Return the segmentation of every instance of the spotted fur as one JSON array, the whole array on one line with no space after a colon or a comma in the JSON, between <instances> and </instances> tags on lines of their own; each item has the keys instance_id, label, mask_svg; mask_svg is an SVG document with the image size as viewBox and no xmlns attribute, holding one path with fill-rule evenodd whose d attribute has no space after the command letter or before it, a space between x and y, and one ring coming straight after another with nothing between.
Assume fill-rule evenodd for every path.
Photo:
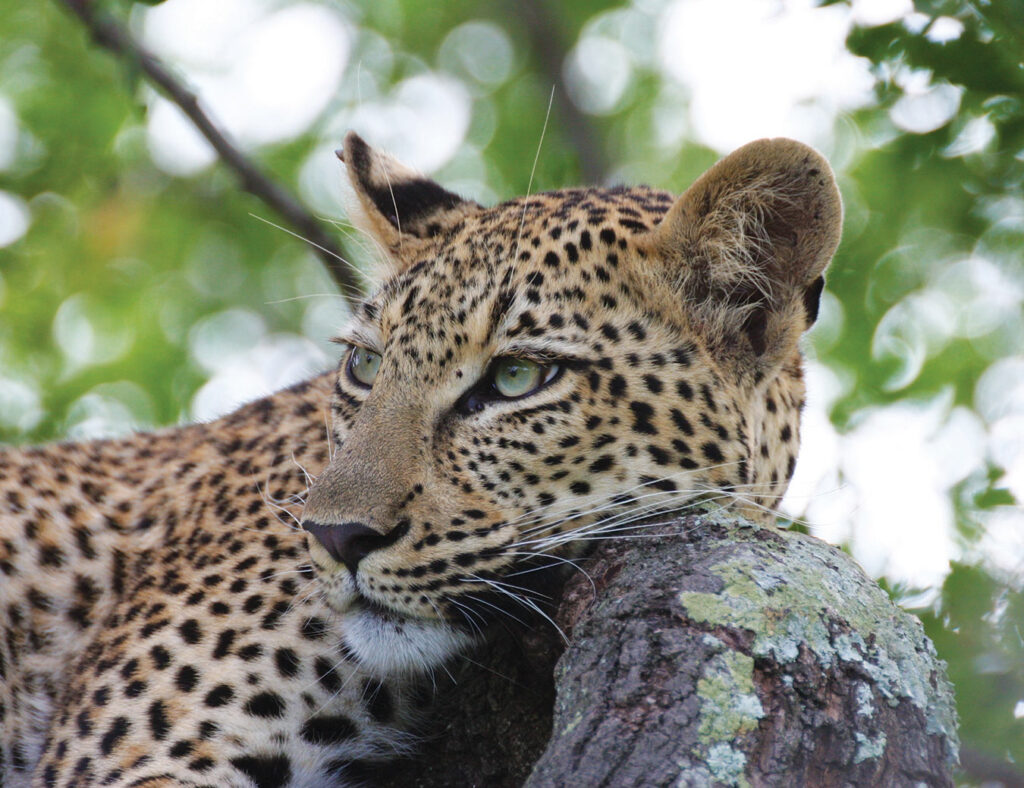
<instances>
[{"instance_id":1,"label":"spotted fur","mask_svg":"<svg viewBox=\"0 0 1024 788\"><path fill-rule=\"evenodd\" d=\"M318 785L356 783L379 761L408 750L422 676L472 644L492 617L536 607L528 587L535 568L580 552L591 538L628 527L640 516L680 509L698 497L727 499L754 517L770 511L784 491L795 465L803 390L798 337L815 319L823 272L838 241L841 204L828 166L816 152L786 139L755 142L722 161L679 198L649 188L573 189L520 198L488 209L462 199L349 136L344 147L356 220L385 251L377 287L341 333L341 340L381 355L380 369L369 388L353 377L346 356L338 370L246 406L219 421L125 439L0 451L0 767L2 785ZM529 359L549 370L542 385L519 399L502 398L487 381L495 358Z\"/></svg>"}]
</instances>

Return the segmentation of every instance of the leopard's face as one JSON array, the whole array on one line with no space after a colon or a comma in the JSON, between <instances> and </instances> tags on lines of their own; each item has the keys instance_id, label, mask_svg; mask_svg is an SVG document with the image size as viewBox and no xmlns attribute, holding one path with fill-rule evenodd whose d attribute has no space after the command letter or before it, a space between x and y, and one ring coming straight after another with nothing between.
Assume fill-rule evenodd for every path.
<instances>
[{"instance_id":1,"label":"leopard's face","mask_svg":"<svg viewBox=\"0 0 1024 788\"><path fill-rule=\"evenodd\" d=\"M326 601L345 618L345 644L361 662L384 673L422 670L464 647L497 611L516 617L536 605L530 588L537 569L582 552L593 540L656 514L676 510L700 496L740 501L749 512L770 507L783 492L794 463L802 389L795 338L813 319L807 296L820 271L785 306L794 331L746 303L728 304L743 286L730 287L726 303L741 312L733 341L724 336L712 281L689 301L663 263L676 238L664 230L674 214L672 195L647 189L561 191L517 200L487 210L464 202L369 152L357 138L348 139L345 156L364 208L385 213L367 222L393 254L394 269L339 335L346 345L335 388L332 461L311 487L302 526ZM722 341L746 342L742 353L721 352ZM388 179L388 198L374 191L375 177ZM762 348L781 332L789 345ZM707 253L696 246L679 251L698 258Z\"/></svg>"}]
</instances>

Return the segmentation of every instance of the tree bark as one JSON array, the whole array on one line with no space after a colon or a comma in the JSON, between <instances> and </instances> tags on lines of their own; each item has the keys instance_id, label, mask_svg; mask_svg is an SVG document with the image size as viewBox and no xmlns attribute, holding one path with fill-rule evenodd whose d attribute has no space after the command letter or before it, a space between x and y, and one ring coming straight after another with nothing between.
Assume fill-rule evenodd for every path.
<instances>
[{"instance_id":1,"label":"tree bark","mask_svg":"<svg viewBox=\"0 0 1024 788\"><path fill-rule=\"evenodd\" d=\"M402 764L385 782L396 785L579 786L741 785L760 786L914 785L951 786L958 746L952 688L918 620L896 607L845 553L811 537L759 526L733 517L688 516L638 538L608 539L566 584L558 599L556 620L569 637L568 648L550 628L495 637L490 645L457 668L457 685L443 690L432 717L440 722L417 760Z\"/></svg>"}]
</instances>

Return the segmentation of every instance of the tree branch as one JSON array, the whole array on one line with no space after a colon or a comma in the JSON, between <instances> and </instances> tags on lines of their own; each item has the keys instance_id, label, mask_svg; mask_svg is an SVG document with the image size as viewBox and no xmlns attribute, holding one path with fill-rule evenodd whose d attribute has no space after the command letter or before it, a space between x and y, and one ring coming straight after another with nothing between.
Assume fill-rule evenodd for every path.
<instances>
[{"instance_id":1,"label":"tree branch","mask_svg":"<svg viewBox=\"0 0 1024 788\"><path fill-rule=\"evenodd\" d=\"M761 786L904 785L951 786L958 745L952 689L919 621L897 608L846 554L816 539L719 515L699 515L644 529L644 539L608 539L583 563L556 599L554 619L571 640L566 648L550 628L497 639L471 663L456 666L458 685L445 692L432 719L441 723L427 755L401 764L380 785L425 788L453 785L523 786L612 785L750 785ZM547 683L555 659L554 687Z\"/></svg>"},{"instance_id":2,"label":"tree branch","mask_svg":"<svg viewBox=\"0 0 1024 788\"><path fill-rule=\"evenodd\" d=\"M530 41L530 46L542 69L555 88L555 100L565 128L579 156L583 178L586 183L601 184L606 176L608 167L605 153L600 143L601 137L593 121L580 111L567 94L562 75L562 68L567 51L561 32L561 27L551 10L542 0L521 0L507 3L513 18L521 18Z\"/></svg>"},{"instance_id":3,"label":"tree branch","mask_svg":"<svg viewBox=\"0 0 1024 788\"><path fill-rule=\"evenodd\" d=\"M322 260L350 304L362 289L334 241L315 218L282 186L270 178L249 158L234 145L201 108L196 94L178 80L160 60L140 44L112 18L94 8L91 0L58 0L76 15L90 32L93 39L97 44L138 67L163 94L180 108L215 150L221 159L238 177L243 189L258 198L285 219L296 231L297 235L311 245Z\"/></svg>"}]
</instances>

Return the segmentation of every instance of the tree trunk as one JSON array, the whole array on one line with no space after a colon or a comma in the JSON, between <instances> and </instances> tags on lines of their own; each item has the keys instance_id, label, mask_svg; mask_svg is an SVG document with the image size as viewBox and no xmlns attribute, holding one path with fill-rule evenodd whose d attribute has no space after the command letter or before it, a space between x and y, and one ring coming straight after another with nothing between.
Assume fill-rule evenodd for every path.
<instances>
[{"instance_id":1,"label":"tree trunk","mask_svg":"<svg viewBox=\"0 0 1024 788\"><path fill-rule=\"evenodd\" d=\"M689 516L637 538L608 539L566 584L559 597L556 620L569 637L568 648L550 628L496 638L491 645L458 668L457 685L444 691L431 717L441 721L415 761L402 763L387 784L425 786L807 785L951 785L957 754L956 720L951 686L918 620L894 606L883 591L843 552L809 536L756 526L738 519Z\"/></svg>"}]
</instances>

